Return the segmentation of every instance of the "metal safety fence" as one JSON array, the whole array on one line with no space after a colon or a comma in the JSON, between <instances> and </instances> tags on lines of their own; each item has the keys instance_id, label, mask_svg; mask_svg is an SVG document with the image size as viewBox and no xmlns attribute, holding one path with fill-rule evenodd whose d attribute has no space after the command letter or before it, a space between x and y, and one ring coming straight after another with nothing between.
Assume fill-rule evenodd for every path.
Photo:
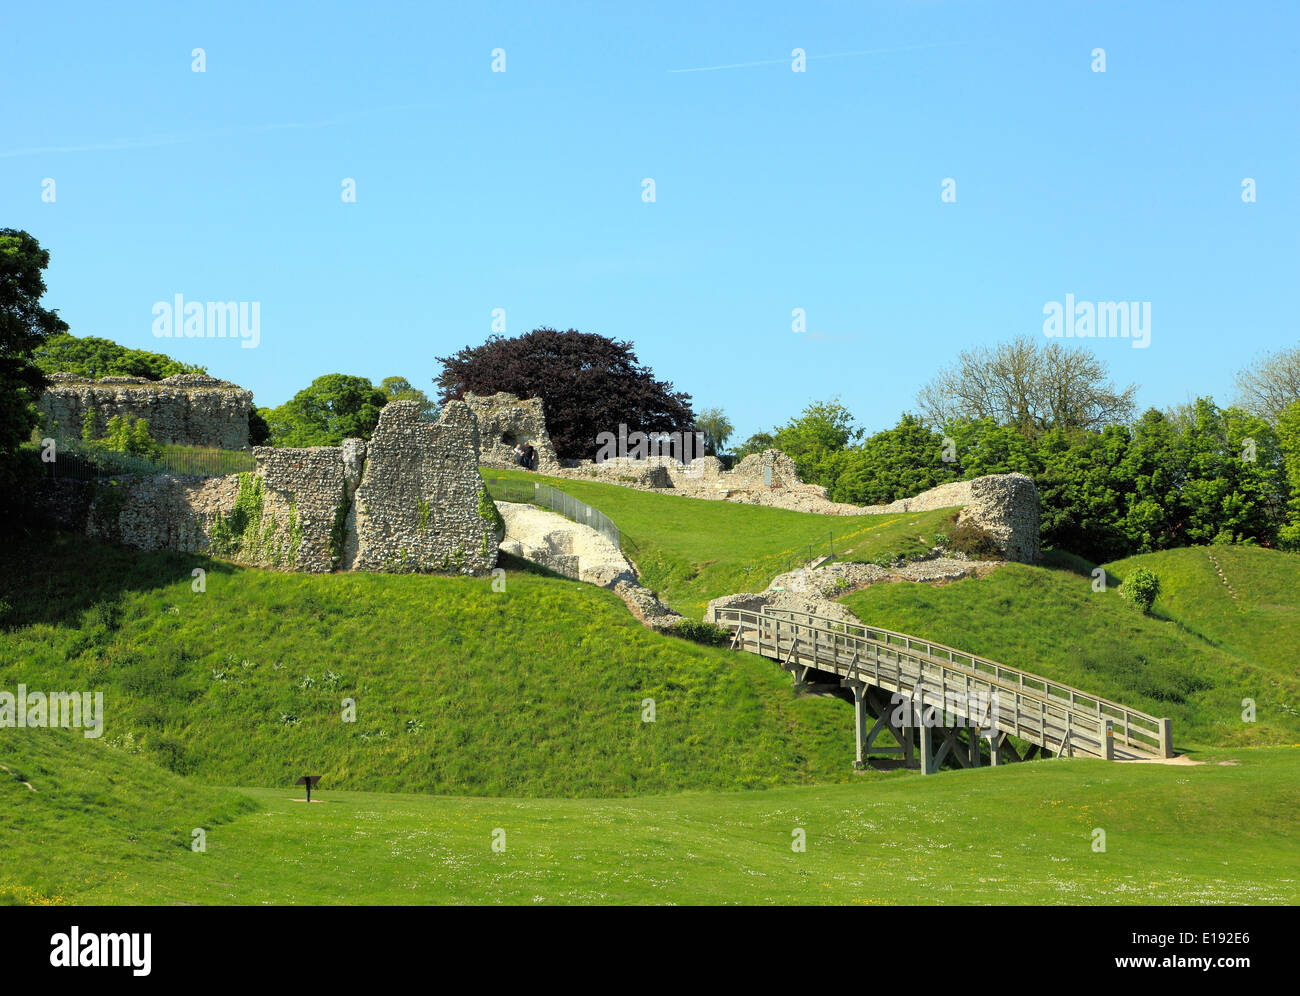
<instances>
[{"instance_id":1,"label":"metal safety fence","mask_svg":"<svg viewBox=\"0 0 1300 996\"><path fill-rule=\"evenodd\" d=\"M553 511L573 521L589 526L607 538L619 549L627 547L636 550L636 544L607 516L599 510L558 489L538 481L489 478L484 482L490 496L495 500L533 504Z\"/></svg>"}]
</instances>

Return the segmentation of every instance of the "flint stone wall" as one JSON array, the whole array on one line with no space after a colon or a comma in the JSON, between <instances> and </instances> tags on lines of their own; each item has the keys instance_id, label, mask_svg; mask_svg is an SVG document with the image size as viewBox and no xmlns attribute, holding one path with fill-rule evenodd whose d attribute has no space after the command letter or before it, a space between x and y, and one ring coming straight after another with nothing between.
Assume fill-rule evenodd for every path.
<instances>
[{"instance_id":1,"label":"flint stone wall","mask_svg":"<svg viewBox=\"0 0 1300 996\"><path fill-rule=\"evenodd\" d=\"M884 514L914 512L961 506L958 522L968 521L989 533L997 542L1002 553L1007 559L1027 563L1036 563L1041 553L1039 535L1040 521L1039 496L1032 478L1020 473L987 476L944 484L913 497L863 510L869 514Z\"/></svg>"},{"instance_id":2,"label":"flint stone wall","mask_svg":"<svg viewBox=\"0 0 1300 996\"><path fill-rule=\"evenodd\" d=\"M548 432L541 398L521 399L504 391L490 396L471 394L465 394L464 403L468 405L477 421L480 446L479 463L484 466L502 468L519 467L512 447L531 441L538 456L538 471L550 472L558 470L560 466Z\"/></svg>"},{"instance_id":3,"label":"flint stone wall","mask_svg":"<svg viewBox=\"0 0 1300 996\"><path fill-rule=\"evenodd\" d=\"M825 497L825 489L816 485L806 484L800 480L794 461L779 450L769 449L761 453L748 455L730 471L726 471L718 457L702 456L685 463L669 455L656 455L643 458L617 457L602 461L584 460L571 467L564 476L582 476L636 484L651 488L670 488L687 491L744 491L761 488L771 489L792 488Z\"/></svg>"},{"instance_id":4,"label":"flint stone wall","mask_svg":"<svg viewBox=\"0 0 1300 996\"><path fill-rule=\"evenodd\" d=\"M474 574L486 574L495 566L498 546L505 534L494 508L485 516L485 490L477 469L479 461L479 431L474 412L466 402L449 401L436 425L421 421L417 402L400 400L385 406L366 452L365 471L355 497L357 550L353 566L362 570L413 571L451 571Z\"/></svg>"},{"instance_id":5,"label":"flint stone wall","mask_svg":"<svg viewBox=\"0 0 1300 996\"><path fill-rule=\"evenodd\" d=\"M39 404L47 424L56 423L61 436L81 437L86 409L94 408L96 438L106 435L108 419L118 415L147 419L151 435L161 443L240 450L248 448L248 418L252 403L252 393L228 382L197 374L180 374L154 382L141 377L106 377L94 381L65 373L56 373Z\"/></svg>"},{"instance_id":6,"label":"flint stone wall","mask_svg":"<svg viewBox=\"0 0 1300 996\"><path fill-rule=\"evenodd\" d=\"M144 549L212 554L255 566L319 573L342 567L378 571L439 571L482 574L492 570L504 531L477 472L477 431L473 415L462 402L450 403L438 423L421 422L417 402L394 402L384 408L370 444L352 438L339 447L289 448L256 447L254 473L224 477L126 476L106 482L43 481L36 495L50 520L93 536ZM246 509L260 495L260 513L246 522L239 511L242 492Z\"/></svg>"}]
</instances>

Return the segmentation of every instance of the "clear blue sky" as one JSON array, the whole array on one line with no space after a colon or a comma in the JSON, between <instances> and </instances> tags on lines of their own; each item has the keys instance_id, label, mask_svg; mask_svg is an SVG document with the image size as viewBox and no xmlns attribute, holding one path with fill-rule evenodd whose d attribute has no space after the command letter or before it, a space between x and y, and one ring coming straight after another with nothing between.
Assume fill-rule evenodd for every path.
<instances>
[{"instance_id":1,"label":"clear blue sky","mask_svg":"<svg viewBox=\"0 0 1300 996\"><path fill-rule=\"evenodd\" d=\"M892 424L935 370L965 347L1042 331L1044 303L1062 299L1151 301L1152 347L1140 351L1124 340L1069 343L1101 352L1118 380L1139 382L1141 404L1163 406L1205 392L1227 402L1234 371L1260 352L1298 344L1296 295L1300 251L1300 3L1023 3L336 4L7 4L0 19L6 98L0 145L0 225L30 230L52 254L47 298L77 333L170 353L254 390L258 405L278 405L319 374L402 375L429 391L439 357L487 338L493 308L504 308L510 336L544 324L632 340L641 359L704 407L722 406L743 437L794 415L809 402L838 395L872 431ZM181 293L188 300L261 302L261 343L154 338L152 305ZM806 309L809 333L791 332L791 309ZM343 177L356 179L357 203L340 200ZM957 203L940 202L942 180L956 180ZM1256 179L1257 203L1241 202L1244 177ZM807 51L807 72L790 71L793 48ZM492 49L506 50L506 73L491 72ZM193 48L206 50L206 73L191 72ZM1090 71L1096 47L1106 50L1106 73ZM642 202L645 177L656 180L656 202ZM44 178L55 179L56 201L41 201Z\"/></svg>"}]
</instances>

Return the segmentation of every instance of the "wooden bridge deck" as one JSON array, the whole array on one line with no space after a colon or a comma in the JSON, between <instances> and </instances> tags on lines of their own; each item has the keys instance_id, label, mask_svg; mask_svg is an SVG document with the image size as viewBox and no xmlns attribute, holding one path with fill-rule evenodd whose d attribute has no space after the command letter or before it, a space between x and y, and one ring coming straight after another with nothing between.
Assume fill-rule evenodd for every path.
<instances>
[{"instance_id":1,"label":"wooden bridge deck","mask_svg":"<svg viewBox=\"0 0 1300 996\"><path fill-rule=\"evenodd\" d=\"M880 730L889 729L902 746L872 753L900 753L910 762L913 736L921 741L921 768L929 774L949 755L968 767L980 764L979 740L987 741L992 764L1017 755L1005 739L1012 735L1044 754L1103 758L1109 760L1149 760L1172 756L1171 722L1048 679L916 637L812 614L766 607L760 610L717 609L716 623L733 630L733 647L773 659L789 670L831 676L855 696L859 764ZM867 733L866 712L875 714L876 725ZM934 736L943 737L936 750Z\"/></svg>"}]
</instances>

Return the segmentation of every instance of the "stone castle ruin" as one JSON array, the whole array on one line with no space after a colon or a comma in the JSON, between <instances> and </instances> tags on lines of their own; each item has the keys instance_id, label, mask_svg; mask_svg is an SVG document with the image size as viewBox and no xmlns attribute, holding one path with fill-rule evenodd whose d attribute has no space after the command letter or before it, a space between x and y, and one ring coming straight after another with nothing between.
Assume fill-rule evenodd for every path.
<instances>
[{"instance_id":1,"label":"stone castle ruin","mask_svg":"<svg viewBox=\"0 0 1300 996\"><path fill-rule=\"evenodd\" d=\"M80 438L88 411L93 412L95 437L106 435L108 420L118 415L147 420L151 436L161 443L244 450L249 446L248 421L254 395L234 384L200 374L178 374L155 382L141 377L111 376L93 380L66 373L54 373L39 403L45 429L56 437Z\"/></svg>"},{"instance_id":2,"label":"stone castle ruin","mask_svg":"<svg viewBox=\"0 0 1300 996\"><path fill-rule=\"evenodd\" d=\"M531 442L538 455L538 471L549 473L558 470L560 466L548 432L541 398L523 399L502 391L490 396L467 392L464 401L471 409L478 422L481 450L479 459L480 465L497 468L519 468L513 446Z\"/></svg>"},{"instance_id":3,"label":"stone castle ruin","mask_svg":"<svg viewBox=\"0 0 1300 996\"><path fill-rule=\"evenodd\" d=\"M226 477L126 476L106 482L46 481L46 505L59 524L109 540L148 550L201 552L255 566L319 573L340 569L398 572L487 573L495 566L505 527L477 472L478 432L473 412L462 401L448 404L437 424L421 421L417 401L397 401L385 406L370 442L350 438L338 447L289 448L255 447L255 471Z\"/></svg>"},{"instance_id":4,"label":"stone castle ruin","mask_svg":"<svg viewBox=\"0 0 1300 996\"><path fill-rule=\"evenodd\" d=\"M867 507L830 502L824 488L801 481L793 460L775 448L747 456L728 472L716 457L698 457L687 464L668 456L559 463L547 431L541 400L500 393L447 403L437 424L421 421L417 402L395 401L384 407L370 442L350 438L337 447L294 448L254 447L255 471L226 477L129 476L92 484L58 479L45 481L41 498L50 516L67 527L144 549L202 552L256 566L312 572L347 570L484 574L495 566L505 526L481 479L477 467L516 467L513 445L531 440L538 453L540 470L553 476L592 479L680 496L758 504L823 514L865 515L959 508L959 517L989 532L1006 558L1031 563L1040 555L1038 495L1032 479L1016 473L950 483L890 505ZM93 408L97 419L119 414L148 418L152 434L163 442L245 448L251 393L204 375L180 375L155 383L136 378L83 379L57 374L41 405L66 431Z\"/></svg>"}]
</instances>

